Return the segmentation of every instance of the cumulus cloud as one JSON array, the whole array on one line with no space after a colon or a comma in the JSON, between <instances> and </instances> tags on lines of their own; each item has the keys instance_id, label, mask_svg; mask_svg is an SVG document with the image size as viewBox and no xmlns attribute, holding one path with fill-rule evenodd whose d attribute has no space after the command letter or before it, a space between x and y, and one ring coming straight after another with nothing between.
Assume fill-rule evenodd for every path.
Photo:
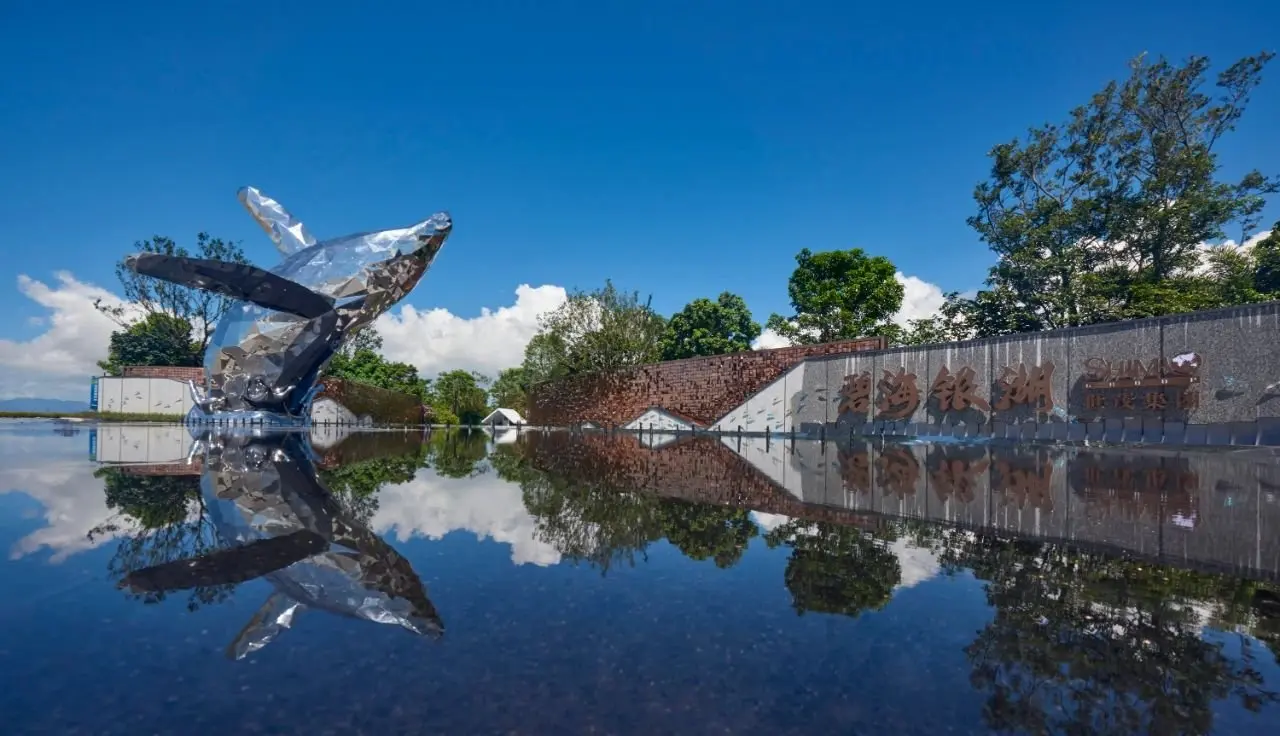
<instances>
[{"instance_id":1,"label":"cumulus cloud","mask_svg":"<svg viewBox=\"0 0 1280 736\"><path fill-rule=\"evenodd\" d=\"M937 313L946 300L940 287L914 276L906 276L899 271L894 277L904 288L904 294L902 304L898 312L894 316L892 321L900 325L906 326L910 320L930 317Z\"/></svg>"},{"instance_id":2,"label":"cumulus cloud","mask_svg":"<svg viewBox=\"0 0 1280 736\"><path fill-rule=\"evenodd\" d=\"M944 293L939 286L914 276L907 276L897 271L894 278L903 286L904 294L901 306L897 313L893 316L892 321L897 324L907 326L911 320L930 317L937 313L945 301ZM765 349L791 346L790 340L770 329L765 329L752 344L753 349Z\"/></svg>"},{"instance_id":3,"label":"cumulus cloud","mask_svg":"<svg viewBox=\"0 0 1280 736\"><path fill-rule=\"evenodd\" d=\"M524 284L515 289L515 304L494 309L483 309L478 316L471 318L460 317L442 308L420 310L406 304L398 312L385 314L374 325L383 339L383 353L388 359L412 364L427 376L454 369L476 370L492 377L501 370L521 363L526 345L538 330L538 320L541 315L554 310L566 302L568 293L563 287L551 285L533 286Z\"/></svg>"},{"instance_id":4,"label":"cumulus cloud","mask_svg":"<svg viewBox=\"0 0 1280 736\"><path fill-rule=\"evenodd\" d=\"M97 372L96 361L106 357L110 335L117 325L93 306L96 299L113 306L123 305L121 299L105 289L79 281L67 272L56 272L54 284L50 284L22 275L18 278L19 292L52 313L39 323L48 327L37 337L24 341L0 339L0 397L27 396L62 398L83 398L87 392L87 378Z\"/></svg>"},{"instance_id":5,"label":"cumulus cloud","mask_svg":"<svg viewBox=\"0 0 1280 736\"><path fill-rule=\"evenodd\" d=\"M408 483L385 486L378 493L378 508L370 527L379 534L393 533L402 540L419 536L434 540L454 531L467 531L482 539L490 539L510 546L513 564L556 565L561 557L556 548L537 539L537 522L525 507L520 486L504 481L491 472L472 478L455 479L438 476L429 469L423 469Z\"/></svg>"}]
</instances>

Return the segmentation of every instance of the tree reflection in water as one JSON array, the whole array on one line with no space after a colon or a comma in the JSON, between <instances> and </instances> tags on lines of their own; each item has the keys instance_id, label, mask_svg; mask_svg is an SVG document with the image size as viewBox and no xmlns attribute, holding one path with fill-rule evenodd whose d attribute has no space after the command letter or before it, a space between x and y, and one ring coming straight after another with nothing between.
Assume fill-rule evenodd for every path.
<instances>
[{"instance_id":1,"label":"tree reflection in water","mask_svg":"<svg viewBox=\"0 0 1280 736\"><path fill-rule=\"evenodd\" d=\"M1218 575L1205 574L1068 549L1061 545L954 534L939 546L951 570L969 569L982 582L995 616L964 651L972 664L971 683L988 697L983 711L988 726L998 732L1089 734L1201 734L1211 732L1214 701L1233 696L1248 710L1256 711L1278 699L1253 664L1259 654L1256 640L1240 634L1240 656L1229 656L1221 645L1203 637L1205 624L1229 631L1251 618L1249 597L1256 584Z\"/></svg>"},{"instance_id":2,"label":"tree reflection in water","mask_svg":"<svg viewBox=\"0 0 1280 736\"><path fill-rule=\"evenodd\" d=\"M799 520L791 520L770 531L764 539L771 548L785 545L792 548L784 575L784 582L792 597L792 605L798 614L813 612L857 616L866 610L878 610L888 603L901 578L899 559L886 546L884 541L858 528L827 522L812 523Z\"/></svg>"},{"instance_id":3,"label":"tree reflection in water","mask_svg":"<svg viewBox=\"0 0 1280 736\"><path fill-rule=\"evenodd\" d=\"M90 531L90 538L103 534L121 533L122 537L107 566L112 579L122 581L133 571L208 554L221 546L201 493L199 475L143 475L120 467L104 467L95 472L95 477L103 480L107 506L117 513L112 519ZM190 590L186 607L193 611L204 605L220 602L230 597L235 585L201 585ZM127 594L149 604L165 600L165 591L132 592L126 587Z\"/></svg>"}]
</instances>

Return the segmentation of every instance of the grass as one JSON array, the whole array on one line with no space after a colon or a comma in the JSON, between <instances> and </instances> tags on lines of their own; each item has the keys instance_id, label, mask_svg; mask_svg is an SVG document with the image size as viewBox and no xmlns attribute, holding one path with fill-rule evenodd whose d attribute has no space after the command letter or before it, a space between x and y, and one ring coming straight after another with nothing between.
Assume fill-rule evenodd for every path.
<instances>
[{"instance_id":1,"label":"grass","mask_svg":"<svg viewBox=\"0 0 1280 736\"><path fill-rule=\"evenodd\" d=\"M148 423L183 423L183 415L163 414L133 413L97 412L92 411L78 412L38 412L0 411L0 418L35 419L52 419L71 418L109 422Z\"/></svg>"}]
</instances>

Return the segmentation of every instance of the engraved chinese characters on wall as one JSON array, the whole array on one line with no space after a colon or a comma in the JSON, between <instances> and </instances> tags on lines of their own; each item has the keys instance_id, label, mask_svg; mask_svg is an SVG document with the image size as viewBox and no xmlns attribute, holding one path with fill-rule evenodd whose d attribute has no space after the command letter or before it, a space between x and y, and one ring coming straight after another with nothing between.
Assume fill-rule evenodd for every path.
<instances>
[{"instance_id":1,"label":"engraved chinese characters on wall","mask_svg":"<svg viewBox=\"0 0 1280 736\"><path fill-rule=\"evenodd\" d=\"M910 418L920 404L920 397L916 374L908 371L905 367L900 367L896 371L884 370L884 375L878 383L880 398L877 404L878 417L891 420Z\"/></svg>"},{"instance_id":2,"label":"engraved chinese characters on wall","mask_svg":"<svg viewBox=\"0 0 1280 736\"><path fill-rule=\"evenodd\" d=\"M1052 362L1046 361L1039 364L1030 365L1023 363L1003 367L997 382L1001 395L994 408L999 411L1004 411L1020 405L1028 406L1038 412L1052 412L1054 405L1054 399L1052 393L1052 381L1055 367Z\"/></svg>"},{"instance_id":3,"label":"engraved chinese characters on wall","mask_svg":"<svg viewBox=\"0 0 1280 736\"><path fill-rule=\"evenodd\" d=\"M860 373L847 375L838 394L839 400L837 411L838 415L848 413L865 418L871 403L872 378L870 372L864 371Z\"/></svg>"},{"instance_id":4,"label":"engraved chinese characters on wall","mask_svg":"<svg viewBox=\"0 0 1280 736\"><path fill-rule=\"evenodd\" d=\"M1199 386L1202 361L1200 355L1194 352L1185 352L1169 358L1107 360L1098 356L1084 360L1085 410L1092 412L1111 412L1129 415L1144 413L1160 413L1168 409L1184 412L1200 408Z\"/></svg>"},{"instance_id":5,"label":"engraved chinese characters on wall","mask_svg":"<svg viewBox=\"0 0 1280 736\"><path fill-rule=\"evenodd\" d=\"M988 413L991 409L988 402L977 394L978 383L975 370L967 366L961 367L954 373L944 364L939 370L931 386L930 392L936 398L939 411L943 413L952 412L964 412L973 408Z\"/></svg>"}]
</instances>

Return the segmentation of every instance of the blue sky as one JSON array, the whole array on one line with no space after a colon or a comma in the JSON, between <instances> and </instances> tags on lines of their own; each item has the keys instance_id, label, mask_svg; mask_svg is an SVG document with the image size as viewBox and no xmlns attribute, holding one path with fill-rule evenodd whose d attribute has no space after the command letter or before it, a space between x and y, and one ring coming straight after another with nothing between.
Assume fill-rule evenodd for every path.
<instances>
[{"instance_id":1,"label":"blue sky","mask_svg":"<svg viewBox=\"0 0 1280 736\"><path fill-rule=\"evenodd\" d=\"M0 324L0 350L19 351L50 329L62 307L37 303L18 289L21 274L63 293L54 272L68 270L79 283L115 288L113 265L137 240L159 232L188 243L199 230L242 241L251 257L270 265L275 252L234 198L237 187L252 183L280 200L321 238L408 223L443 208L455 215L455 233L430 274L406 302L421 311L441 307L462 321L514 303L519 284L594 287L611 277L621 286L652 292L655 307L666 313L727 288L744 296L759 320L787 308L786 283L796 250L858 247L890 257L903 272L950 291L979 287L991 257L965 223L991 146L1065 113L1110 79L1124 75L1126 60L1143 50L1176 58L1198 52L1223 64L1278 43L1280 7L1273 2L1072 3L1069 10L1028 3L984 3L981 11L938 2L867 7L852 3L670 2L515 2L338 4L334 3L48 3L8 0L0 15L0 145L0 308L17 317ZM1273 65L1242 127L1220 150L1229 174L1255 167L1279 173L1280 65ZM22 391L0 381L1 395Z\"/></svg>"}]
</instances>

